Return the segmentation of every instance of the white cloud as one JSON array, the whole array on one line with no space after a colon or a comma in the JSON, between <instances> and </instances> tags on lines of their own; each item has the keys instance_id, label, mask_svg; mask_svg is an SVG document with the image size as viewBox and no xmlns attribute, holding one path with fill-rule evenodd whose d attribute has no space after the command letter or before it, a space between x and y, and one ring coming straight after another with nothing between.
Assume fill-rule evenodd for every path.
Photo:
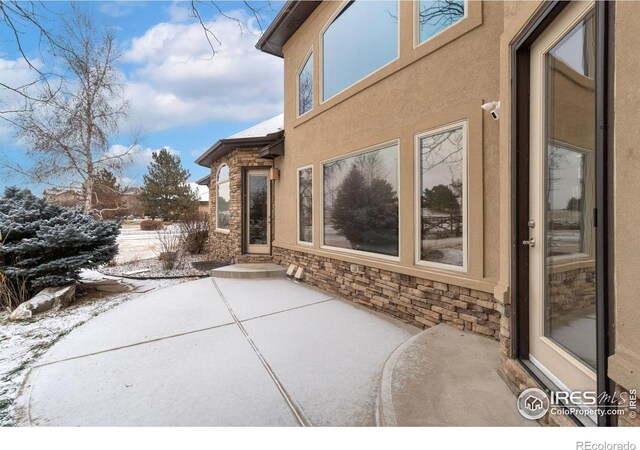
<instances>
[{"instance_id":1,"label":"white cloud","mask_svg":"<svg viewBox=\"0 0 640 450\"><path fill-rule=\"evenodd\" d=\"M235 21L219 17L208 24L221 43L211 38L216 52L213 57L203 29L199 23L160 23L147 30L144 35L132 39L130 46L123 55L123 60L134 66L127 83L127 95L132 107L132 120L140 126L142 130L151 132L216 120L227 121L255 121L276 115L282 111L283 93L282 61L278 58L261 53L254 46L259 34L254 20L241 11L228 14L241 18L248 28L241 31Z\"/></svg>"},{"instance_id":2,"label":"white cloud","mask_svg":"<svg viewBox=\"0 0 640 450\"><path fill-rule=\"evenodd\" d=\"M166 10L170 20L173 22L182 22L192 17L191 13L191 9L182 2L172 2L170 6Z\"/></svg>"},{"instance_id":3,"label":"white cloud","mask_svg":"<svg viewBox=\"0 0 640 450\"><path fill-rule=\"evenodd\" d=\"M135 6L135 2L121 1L111 1L107 2L101 2L100 7L100 12L108 16L115 18L126 16L131 14L134 10Z\"/></svg>"},{"instance_id":4,"label":"white cloud","mask_svg":"<svg viewBox=\"0 0 640 450\"><path fill-rule=\"evenodd\" d=\"M157 148L144 147L140 145L128 146L120 144L113 144L107 152L107 155L113 156L126 155L130 159L130 163L126 165L130 169L145 169L152 160L152 156L153 152L158 152L163 148L167 149L171 154L180 156L180 152L168 146Z\"/></svg>"},{"instance_id":5,"label":"white cloud","mask_svg":"<svg viewBox=\"0 0 640 450\"><path fill-rule=\"evenodd\" d=\"M209 188L206 186L197 185L196 183L192 182L188 184L190 186L192 190L198 192L199 200L202 201L208 201L209 199Z\"/></svg>"}]
</instances>

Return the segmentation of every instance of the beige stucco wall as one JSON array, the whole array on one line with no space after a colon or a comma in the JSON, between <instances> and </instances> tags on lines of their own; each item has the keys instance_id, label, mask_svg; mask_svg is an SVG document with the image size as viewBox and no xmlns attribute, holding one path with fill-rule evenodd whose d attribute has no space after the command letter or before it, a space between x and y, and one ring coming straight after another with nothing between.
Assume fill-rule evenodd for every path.
<instances>
[{"instance_id":1,"label":"beige stucco wall","mask_svg":"<svg viewBox=\"0 0 640 450\"><path fill-rule=\"evenodd\" d=\"M639 281L640 267L638 256L640 252L640 238L638 234L638 225L640 221L640 154L637 149L640 138L640 63L640 48L637 43L637 27L640 16L640 2L616 2L615 57L615 103L614 196L615 226L614 230L615 272L615 355L610 359L609 376L627 389L640 389L640 310Z\"/></svg>"},{"instance_id":2,"label":"beige stucco wall","mask_svg":"<svg viewBox=\"0 0 640 450\"><path fill-rule=\"evenodd\" d=\"M400 2L400 58L320 106L318 93L320 33L341 3L328 1L320 6L284 47L286 156L276 161L282 175L275 185L278 214L275 224L275 246L312 252L354 262L366 261L368 265L435 280L492 292L500 273L499 235L500 201L500 178L499 125L480 109L482 102L499 98L499 38L502 28L502 2L470 2L468 17L433 40L414 49L411 22L413 12L411 2ZM320 235L321 213L321 161L393 140L400 141L400 263L321 249ZM469 121L469 177L468 181L469 205L468 231L469 235L468 274L425 268L415 265L415 225L414 134L464 119ZM296 244L296 168L310 164L314 167L314 244L311 248ZM299 119L296 113L296 76L300 66L305 60L312 45L314 52L314 109Z\"/></svg>"}]
</instances>

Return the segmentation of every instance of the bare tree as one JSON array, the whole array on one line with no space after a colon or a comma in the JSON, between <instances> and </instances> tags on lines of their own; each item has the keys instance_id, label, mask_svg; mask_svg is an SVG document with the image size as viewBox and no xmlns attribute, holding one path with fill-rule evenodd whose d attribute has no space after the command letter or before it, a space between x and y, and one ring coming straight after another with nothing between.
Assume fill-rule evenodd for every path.
<instances>
[{"instance_id":1,"label":"bare tree","mask_svg":"<svg viewBox=\"0 0 640 450\"><path fill-rule=\"evenodd\" d=\"M123 151L115 153L109 151L109 138L118 132L118 123L128 115L128 103L122 99L124 92L117 69L119 54L112 29L98 28L90 18L73 7L69 18L65 18L56 44L50 45L50 50L63 68L58 89L54 90L47 84L40 86L38 96L26 96L24 109L13 114L0 117L9 122L16 128L17 139L26 145L33 164L27 168L10 161L3 161L3 167L26 177L35 182L82 191L85 211L91 211L96 174L102 169L120 171L136 149L135 143Z\"/></svg>"},{"instance_id":2,"label":"bare tree","mask_svg":"<svg viewBox=\"0 0 640 450\"><path fill-rule=\"evenodd\" d=\"M446 27L454 23L464 17L465 11L465 2L462 0L436 0L431 2L425 2L425 4L420 6L419 15L419 22L421 26L430 25L437 28Z\"/></svg>"},{"instance_id":3,"label":"bare tree","mask_svg":"<svg viewBox=\"0 0 640 450\"><path fill-rule=\"evenodd\" d=\"M214 42L220 46L221 42L213 28L203 17L202 11L208 7L220 16L237 23L240 33L250 29L246 21L242 18L231 14L225 11L220 5L221 1L210 0L206 1L196 0L191 0L190 5L190 15L198 21L202 28L206 39L211 49L212 57L216 52ZM254 20L261 33L263 30L263 25L265 22L265 13L276 11L271 1L263 2L255 2L244 0L243 2L244 8Z\"/></svg>"}]
</instances>

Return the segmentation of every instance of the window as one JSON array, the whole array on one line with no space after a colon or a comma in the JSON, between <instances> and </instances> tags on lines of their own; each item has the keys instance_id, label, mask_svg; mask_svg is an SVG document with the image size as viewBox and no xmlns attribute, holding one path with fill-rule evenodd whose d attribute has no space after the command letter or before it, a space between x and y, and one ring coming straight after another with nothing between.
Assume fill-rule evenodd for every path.
<instances>
[{"instance_id":1,"label":"window","mask_svg":"<svg viewBox=\"0 0 640 450\"><path fill-rule=\"evenodd\" d=\"M393 144L323 164L323 245L333 247L395 257L399 256L398 168L398 144Z\"/></svg>"},{"instance_id":2,"label":"window","mask_svg":"<svg viewBox=\"0 0 640 450\"><path fill-rule=\"evenodd\" d=\"M418 23L418 42L422 43L433 37L465 17L465 0L419 0L418 5L417 17Z\"/></svg>"},{"instance_id":3,"label":"window","mask_svg":"<svg viewBox=\"0 0 640 450\"><path fill-rule=\"evenodd\" d=\"M225 163L219 168L216 180L216 193L217 197L216 204L216 229L221 230L229 230L229 213L230 193L229 168Z\"/></svg>"},{"instance_id":4,"label":"window","mask_svg":"<svg viewBox=\"0 0 640 450\"><path fill-rule=\"evenodd\" d=\"M323 101L328 99L392 61L398 57L398 1L351 1L338 15L324 32L322 37L323 51Z\"/></svg>"},{"instance_id":5,"label":"window","mask_svg":"<svg viewBox=\"0 0 640 450\"><path fill-rule=\"evenodd\" d=\"M304 243L313 243L313 171L312 167L298 169L298 241Z\"/></svg>"},{"instance_id":6,"label":"window","mask_svg":"<svg viewBox=\"0 0 640 450\"><path fill-rule=\"evenodd\" d=\"M419 261L434 266L443 266L447 268L466 269L466 155L467 149L466 123L460 123L417 136L419 182L418 202Z\"/></svg>"},{"instance_id":7,"label":"window","mask_svg":"<svg viewBox=\"0 0 640 450\"><path fill-rule=\"evenodd\" d=\"M313 53L311 53L305 62L298 76L298 115L301 116L313 108Z\"/></svg>"}]
</instances>

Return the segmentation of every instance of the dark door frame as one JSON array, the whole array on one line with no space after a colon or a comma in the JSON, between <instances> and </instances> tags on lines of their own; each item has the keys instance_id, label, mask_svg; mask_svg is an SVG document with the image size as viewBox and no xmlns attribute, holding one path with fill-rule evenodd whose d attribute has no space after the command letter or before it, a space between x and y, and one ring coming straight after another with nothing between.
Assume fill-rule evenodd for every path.
<instances>
[{"instance_id":1,"label":"dark door frame","mask_svg":"<svg viewBox=\"0 0 640 450\"><path fill-rule=\"evenodd\" d=\"M247 184L247 173L254 170L271 170L273 166L262 166L246 166L242 167L241 176L241 186L242 191L241 202L241 251L243 255L272 255L273 251L272 247L273 239L273 201L274 203L273 182L268 175L267 183L269 184L269 209L268 213L269 221L269 228L270 232L268 237L269 241L269 253L248 253L246 218L246 208L248 204L246 182Z\"/></svg>"},{"instance_id":2,"label":"dark door frame","mask_svg":"<svg viewBox=\"0 0 640 450\"><path fill-rule=\"evenodd\" d=\"M511 251L512 330L512 355L522 362L526 371L543 386L553 388L549 380L529 362L529 260L528 247L522 246L522 241L528 239L529 191L529 146L530 48L538 37L569 3L562 1L550 1L544 3L511 46L511 159ZM613 335L613 263L613 209L607 206L613 204L612 172L613 166L613 132L608 128L613 122L614 17L615 5L614 1L596 1L596 152L596 208L595 217L597 242L596 247L597 321L597 392L613 395L613 384L607 376L607 359L613 352L613 340L608 337ZM615 417L598 417L598 426L614 425Z\"/></svg>"}]
</instances>

